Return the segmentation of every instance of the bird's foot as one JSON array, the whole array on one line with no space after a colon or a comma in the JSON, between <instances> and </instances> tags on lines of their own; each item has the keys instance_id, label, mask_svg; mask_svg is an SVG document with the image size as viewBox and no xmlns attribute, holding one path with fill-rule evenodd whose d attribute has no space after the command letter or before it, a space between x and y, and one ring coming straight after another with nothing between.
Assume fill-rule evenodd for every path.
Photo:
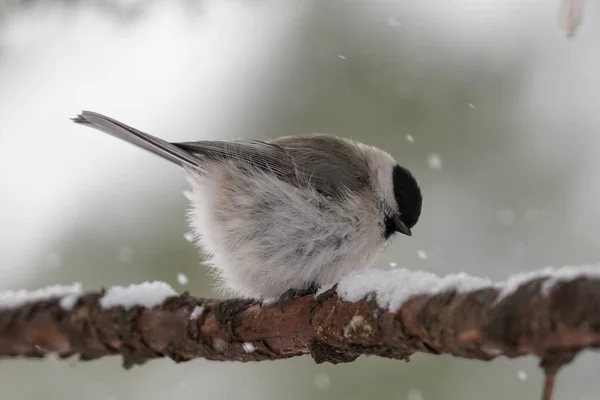
<instances>
[{"instance_id":1,"label":"bird's foot","mask_svg":"<svg viewBox=\"0 0 600 400\"><path fill-rule=\"evenodd\" d=\"M284 313L284 304L286 300L291 300L311 294L315 294L318 291L319 287L316 283L312 282L308 287L301 289L289 289L282 294L277 301L280 311Z\"/></svg>"}]
</instances>

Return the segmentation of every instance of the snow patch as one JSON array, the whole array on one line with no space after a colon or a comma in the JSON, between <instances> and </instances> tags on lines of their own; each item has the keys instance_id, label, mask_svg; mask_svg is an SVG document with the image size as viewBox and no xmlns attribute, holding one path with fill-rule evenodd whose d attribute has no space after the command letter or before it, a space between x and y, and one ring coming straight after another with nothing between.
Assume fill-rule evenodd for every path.
<instances>
[{"instance_id":1,"label":"snow patch","mask_svg":"<svg viewBox=\"0 0 600 400\"><path fill-rule=\"evenodd\" d=\"M177 295L173 288L164 282L155 281L153 282L146 282L139 284L132 284L128 286L116 286L109 288L104 296L100 300L100 304L103 309L121 306L128 309L134 306L141 306L150 308L162 303L166 298Z\"/></svg>"},{"instance_id":2,"label":"snow patch","mask_svg":"<svg viewBox=\"0 0 600 400\"><path fill-rule=\"evenodd\" d=\"M428 272L403 269L393 270L371 270L352 274L343 279L336 290L343 300L354 302L358 301L370 294L374 295L379 307L394 312L400 308L405 301L417 295L424 294L434 294L450 290L469 291L491 286L492 282L487 279L473 277L463 273L455 274L442 278Z\"/></svg>"},{"instance_id":3,"label":"snow patch","mask_svg":"<svg viewBox=\"0 0 600 400\"><path fill-rule=\"evenodd\" d=\"M558 268L549 267L540 270L516 274L510 277L506 281L495 283L488 279L472 276L465 273L459 273L440 277L432 273L405 269L383 270L368 270L351 274L342 279L337 288L338 295L345 301L355 302L372 295L379 307L394 312L398 310L406 300L418 295L431 295L454 290L463 293L490 287L499 289L500 293L496 300L498 302L515 292L520 286L533 280L544 279L541 289L542 295L547 295L557 282L572 280L583 277L594 279L600 279L600 264L595 265L577 266L569 266Z\"/></svg>"},{"instance_id":4,"label":"snow patch","mask_svg":"<svg viewBox=\"0 0 600 400\"><path fill-rule=\"evenodd\" d=\"M64 310L72 310L75 305L77 302L80 296L80 294L70 294L65 296L60 299L59 304Z\"/></svg>"},{"instance_id":5,"label":"snow patch","mask_svg":"<svg viewBox=\"0 0 600 400\"><path fill-rule=\"evenodd\" d=\"M331 289L331 288L336 285L333 283L329 284L325 284L320 287L317 291L314 296L315 298L319 296L323 293Z\"/></svg>"},{"instance_id":6,"label":"snow patch","mask_svg":"<svg viewBox=\"0 0 600 400\"><path fill-rule=\"evenodd\" d=\"M243 348L246 353L251 353L255 351L256 349L256 348L252 343L248 342L244 342L242 345Z\"/></svg>"},{"instance_id":7,"label":"snow patch","mask_svg":"<svg viewBox=\"0 0 600 400\"><path fill-rule=\"evenodd\" d=\"M0 309L13 309L18 308L26 304L34 302L55 299L64 299L68 297L72 300L65 301L64 307L61 300L61 306L66 309L70 308L65 306L73 306L81 292L82 291L80 283L75 283L71 285L54 285L35 290L21 290L0 292Z\"/></svg>"},{"instance_id":8,"label":"snow patch","mask_svg":"<svg viewBox=\"0 0 600 400\"><path fill-rule=\"evenodd\" d=\"M199 317L204 313L205 307L203 306L195 306L189 318L191 320L195 320Z\"/></svg>"}]
</instances>

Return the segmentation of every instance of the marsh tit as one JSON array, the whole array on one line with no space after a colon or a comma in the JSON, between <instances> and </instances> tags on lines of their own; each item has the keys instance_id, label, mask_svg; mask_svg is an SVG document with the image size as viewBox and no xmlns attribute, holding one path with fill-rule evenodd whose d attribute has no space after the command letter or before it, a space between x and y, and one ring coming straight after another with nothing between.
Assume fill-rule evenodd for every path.
<instances>
[{"instance_id":1,"label":"marsh tit","mask_svg":"<svg viewBox=\"0 0 600 400\"><path fill-rule=\"evenodd\" d=\"M278 299L280 308L287 299L314 293L323 285L334 284L350 272L369 267L378 253L396 233L412 236L411 229L420 218L422 203L421 190L412 174L397 163L391 155L375 147L329 134L310 134L281 137L270 141L249 140L227 141L208 140L192 142L170 143L95 112L84 111L72 121L104 132L149 151L183 168L192 187L186 194L191 203L189 219L196 244L208 254L207 263L214 269L220 287L236 295L265 301Z\"/></svg>"}]
</instances>

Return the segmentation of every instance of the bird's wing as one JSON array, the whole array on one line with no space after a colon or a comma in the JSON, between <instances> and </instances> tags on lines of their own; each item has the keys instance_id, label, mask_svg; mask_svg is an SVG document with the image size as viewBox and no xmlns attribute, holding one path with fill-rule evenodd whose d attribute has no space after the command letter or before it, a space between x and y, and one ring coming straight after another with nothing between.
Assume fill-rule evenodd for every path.
<instances>
[{"instance_id":1,"label":"bird's wing","mask_svg":"<svg viewBox=\"0 0 600 400\"><path fill-rule=\"evenodd\" d=\"M296 185L308 185L325 195L335 197L342 196L345 190L358 190L369 184L368 166L362 153L350 142L331 135L314 134L292 136L279 138L269 142L261 141L205 141L178 143L173 144L190 153L211 159L232 159L244 162L263 171L273 173L282 179Z\"/></svg>"},{"instance_id":2,"label":"bird's wing","mask_svg":"<svg viewBox=\"0 0 600 400\"><path fill-rule=\"evenodd\" d=\"M275 174L280 178L288 181L295 178L294 164L290 155L286 153L284 149L279 146L262 141L250 140L244 141L204 141L173 143L173 145L183 150L195 155L201 159L218 161L228 159L247 164L247 165L266 172Z\"/></svg>"},{"instance_id":3,"label":"bird's wing","mask_svg":"<svg viewBox=\"0 0 600 400\"><path fill-rule=\"evenodd\" d=\"M313 134L282 137L272 141L283 148L293 158L296 168L296 174L300 182L310 185L322 193L334 197L343 196L344 192L348 190L352 192L359 191L369 186L369 167L365 155L354 142L328 134Z\"/></svg>"}]
</instances>

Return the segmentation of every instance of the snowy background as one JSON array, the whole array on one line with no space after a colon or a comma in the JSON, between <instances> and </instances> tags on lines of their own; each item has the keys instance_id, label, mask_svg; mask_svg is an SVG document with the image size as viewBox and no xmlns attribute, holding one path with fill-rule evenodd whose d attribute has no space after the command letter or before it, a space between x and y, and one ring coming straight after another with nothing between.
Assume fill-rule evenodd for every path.
<instances>
[{"instance_id":1,"label":"snowy background","mask_svg":"<svg viewBox=\"0 0 600 400\"><path fill-rule=\"evenodd\" d=\"M416 174L424 193L424 213L411 238L399 238L379 258L375 267L423 269L442 275L460 271L501 281L513 273L547 267L600 262L600 230L595 226L600 216L600 100L599 5L588 1L581 30L570 40L558 26L559 1L475 0L330 0L301 0L47 1L5 0L0 5L0 289L34 288L50 284L80 282L85 290L163 279L177 290L214 298L206 268L199 264L197 252L185 238L185 180L178 169L138 149L69 121L81 108L101 112L172 141L214 138L269 138L297 132L328 131L383 147ZM86 363L52 360L0 361L0 398L5 399L230 399L419 399L538 398L542 377L533 358L486 363L418 354L410 363L363 357L348 366L315 365L309 357L248 365L198 360L179 365L160 359L125 373L117 357ZM560 375L555 398L581 400L598 397L600 356L587 352Z\"/></svg>"}]
</instances>

